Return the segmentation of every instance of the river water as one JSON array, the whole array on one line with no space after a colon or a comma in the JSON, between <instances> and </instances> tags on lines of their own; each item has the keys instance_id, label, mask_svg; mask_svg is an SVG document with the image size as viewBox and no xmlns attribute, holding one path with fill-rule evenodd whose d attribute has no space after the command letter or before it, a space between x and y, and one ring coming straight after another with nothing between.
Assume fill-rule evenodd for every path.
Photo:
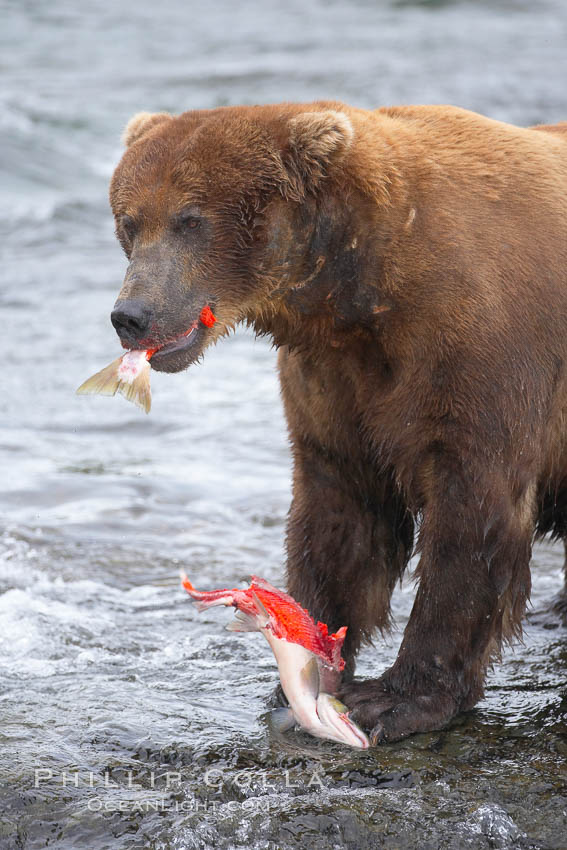
<instances>
[{"instance_id":1,"label":"river water","mask_svg":"<svg viewBox=\"0 0 567 850\"><path fill-rule=\"evenodd\" d=\"M120 352L108 317L125 269L107 204L107 181L120 155L119 133L132 113L141 109L175 111L224 104L337 98L365 107L404 102L451 102L520 124L567 119L567 6L562 0L477 2L400 2L316 0L196 3L191 0L90 0L0 0L0 173L0 314L2 322L2 376L0 380L0 771L0 846L10 848L191 850L195 848L567 848L566 631L546 608L560 586L562 551L548 544L534 554L534 591L524 644L510 649L489 677L486 700L446 730L361 754L296 732L277 737L266 723L266 698L278 680L274 660L261 636L226 633L227 611L196 612L178 584L180 566L203 588L235 585L254 573L283 584L283 538L290 493L290 461L271 346L242 331L208 352L203 364L175 377L153 373L153 410L148 418L120 398L76 398L74 387ZM375 674L393 661L415 590L408 577L393 599L398 631L362 653L359 674Z\"/></svg>"}]
</instances>

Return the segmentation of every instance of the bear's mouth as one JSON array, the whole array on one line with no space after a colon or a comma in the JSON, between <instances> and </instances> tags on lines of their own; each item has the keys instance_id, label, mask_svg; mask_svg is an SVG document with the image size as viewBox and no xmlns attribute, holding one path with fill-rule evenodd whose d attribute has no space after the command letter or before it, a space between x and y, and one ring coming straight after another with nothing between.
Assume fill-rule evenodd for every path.
<instances>
[{"instance_id":1,"label":"bear's mouth","mask_svg":"<svg viewBox=\"0 0 567 850\"><path fill-rule=\"evenodd\" d=\"M186 331L162 343L151 338L139 339L134 346L128 341L121 339L121 345L129 350L145 351L146 359L150 362L150 366L157 371L168 372L177 372L185 369L197 360L204 348L208 330L212 328L217 320L209 304L205 304L198 316Z\"/></svg>"},{"instance_id":2,"label":"bear's mouth","mask_svg":"<svg viewBox=\"0 0 567 850\"><path fill-rule=\"evenodd\" d=\"M188 330L170 342L157 349L150 359L150 365L154 370L166 372L176 372L185 369L197 359L202 350L204 339L207 329L198 319Z\"/></svg>"}]
</instances>

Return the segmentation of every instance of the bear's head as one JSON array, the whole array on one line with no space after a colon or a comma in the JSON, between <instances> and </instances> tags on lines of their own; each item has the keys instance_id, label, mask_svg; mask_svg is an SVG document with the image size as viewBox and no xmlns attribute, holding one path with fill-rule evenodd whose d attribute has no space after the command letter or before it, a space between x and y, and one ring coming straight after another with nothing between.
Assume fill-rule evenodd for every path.
<instances>
[{"instance_id":1,"label":"bear's head","mask_svg":"<svg viewBox=\"0 0 567 850\"><path fill-rule=\"evenodd\" d=\"M174 117L166 113L135 115L123 133L126 150L112 178L110 196L118 237L129 260L125 280L111 317L124 348L160 348L150 362L157 370L175 372L190 366L209 343L242 320L255 325L278 311L292 288L316 275L322 263L323 243L332 237L321 224L322 190L341 178L354 133L349 117L338 109L315 103L310 106L240 107L190 112ZM208 305L218 320L211 329L199 321L202 308Z\"/></svg>"}]
</instances>

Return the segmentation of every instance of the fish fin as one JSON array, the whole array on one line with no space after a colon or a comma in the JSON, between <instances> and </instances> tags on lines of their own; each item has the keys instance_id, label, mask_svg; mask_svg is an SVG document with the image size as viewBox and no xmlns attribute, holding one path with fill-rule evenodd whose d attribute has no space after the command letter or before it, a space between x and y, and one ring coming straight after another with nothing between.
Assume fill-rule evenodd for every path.
<instances>
[{"instance_id":1,"label":"fish fin","mask_svg":"<svg viewBox=\"0 0 567 850\"><path fill-rule=\"evenodd\" d=\"M258 631L259 627L255 618L238 609L235 614L235 618L226 626L226 630L234 632L249 632Z\"/></svg>"},{"instance_id":2,"label":"fish fin","mask_svg":"<svg viewBox=\"0 0 567 850\"><path fill-rule=\"evenodd\" d=\"M147 413L149 413L151 408L150 369L148 365L148 368L143 368L132 382L120 381L116 390L127 399L135 404Z\"/></svg>"},{"instance_id":3,"label":"fish fin","mask_svg":"<svg viewBox=\"0 0 567 850\"><path fill-rule=\"evenodd\" d=\"M317 714L324 728L319 736L326 739L331 740L361 749L368 749L370 745L369 739L363 730L350 718L348 709L335 697L325 692L321 692L318 697L316 707Z\"/></svg>"},{"instance_id":4,"label":"fish fin","mask_svg":"<svg viewBox=\"0 0 567 850\"><path fill-rule=\"evenodd\" d=\"M264 628L268 624L270 620L270 616L267 610L255 592L253 592L252 595L255 602L258 608L259 613L265 621L262 625Z\"/></svg>"},{"instance_id":5,"label":"fish fin","mask_svg":"<svg viewBox=\"0 0 567 850\"><path fill-rule=\"evenodd\" d=\"M119 357L107 366L92 376L79 386L75 393L80 394L98 394L112 396L117 392L120 381L118 371L123 357Z\"/></svg>"},{"instance_id":6,"label":"fish fin","mask_svg":"<svg viewBox=\"0 0 567 850\"><path fill-rule=\"evenodd\" d=\"M271 712L269 716L269 722L273 729L278 732L285 732L296 726L296 718L291 708L287 707L278 707Z\"/></svg>"},{"instance_id":7,"label":"fish fin","mask_svg":"<svg viewBox=\"0 0 567 850\"><path fill-rule=\"evenodd\" d=\"M316 699L319 693L320 679L318 666L316 658L313 657L301 670L300 675L302 681L313 695Z\"/></svg>"},{"instance_id":8,"label":"fish fin","mask_svg":"<svg viewBox=\"0 0 567 850\"><path fill-rule=\"evenodd\" d=\"M340 671L344 669L344 662L342 658L342 649L347 631L347 627L343 626L334 633L329 636L333 666L337 668Z\"/></svg>"},{"instance_id":9,"label":"fish fin","mask_svg":"<svg viewBox=\"0 0 567 850\"><path fill-rule=\"evenodd\" d=\"M118 392L149 414L151 407L150 370L149 364L140 370L139 374L131 381L125 381L120 377L119 370L123 357L120 357L103 369L85 381L77 390L76 394L98 394L112 396Z\"/></svg>"}]
</instances>

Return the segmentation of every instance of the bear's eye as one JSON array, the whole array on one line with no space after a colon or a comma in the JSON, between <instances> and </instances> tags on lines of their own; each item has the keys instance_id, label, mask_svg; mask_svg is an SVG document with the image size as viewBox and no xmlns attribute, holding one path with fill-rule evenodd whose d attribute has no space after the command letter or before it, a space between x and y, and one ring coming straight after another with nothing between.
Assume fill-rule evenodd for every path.
<instances>
[{"instance_id":1,"label":"bear's eye","mask_svg":"<svg viewBox=\"0 0 567 850\"><path fill-rule=\"evenodd\" d=\"M137 228L135 220L131 216L127 215L123 215L120 220L120 227L124 235L129 242L133 241L136 235Z\"/></svg>"},{"instance_id":2,"label":"bear's eye","mask_svg":"<svg viewBox=\"0 0 567 850\"><path fill-rule=\"evenodd\" d=\"M184 231L189 230L194 231L199 229L202 223L202 219L199 213L194 209L187 209L189 210L184 210L177 214L174 219L174 223L177 229Z\"/></svg>"},{"instance_id":3,"label":"bear's eye","mask_svg":"<svg viewBox=\"0 0 567 850\"><path fill-rule=\"evenodd\" d=\"M133 248L133 244L138 230L138 226L135 220L130 215L123 215L116 218L116 225L115 232L126 256L130 259Z\"/></svg>"}]
</instances>

